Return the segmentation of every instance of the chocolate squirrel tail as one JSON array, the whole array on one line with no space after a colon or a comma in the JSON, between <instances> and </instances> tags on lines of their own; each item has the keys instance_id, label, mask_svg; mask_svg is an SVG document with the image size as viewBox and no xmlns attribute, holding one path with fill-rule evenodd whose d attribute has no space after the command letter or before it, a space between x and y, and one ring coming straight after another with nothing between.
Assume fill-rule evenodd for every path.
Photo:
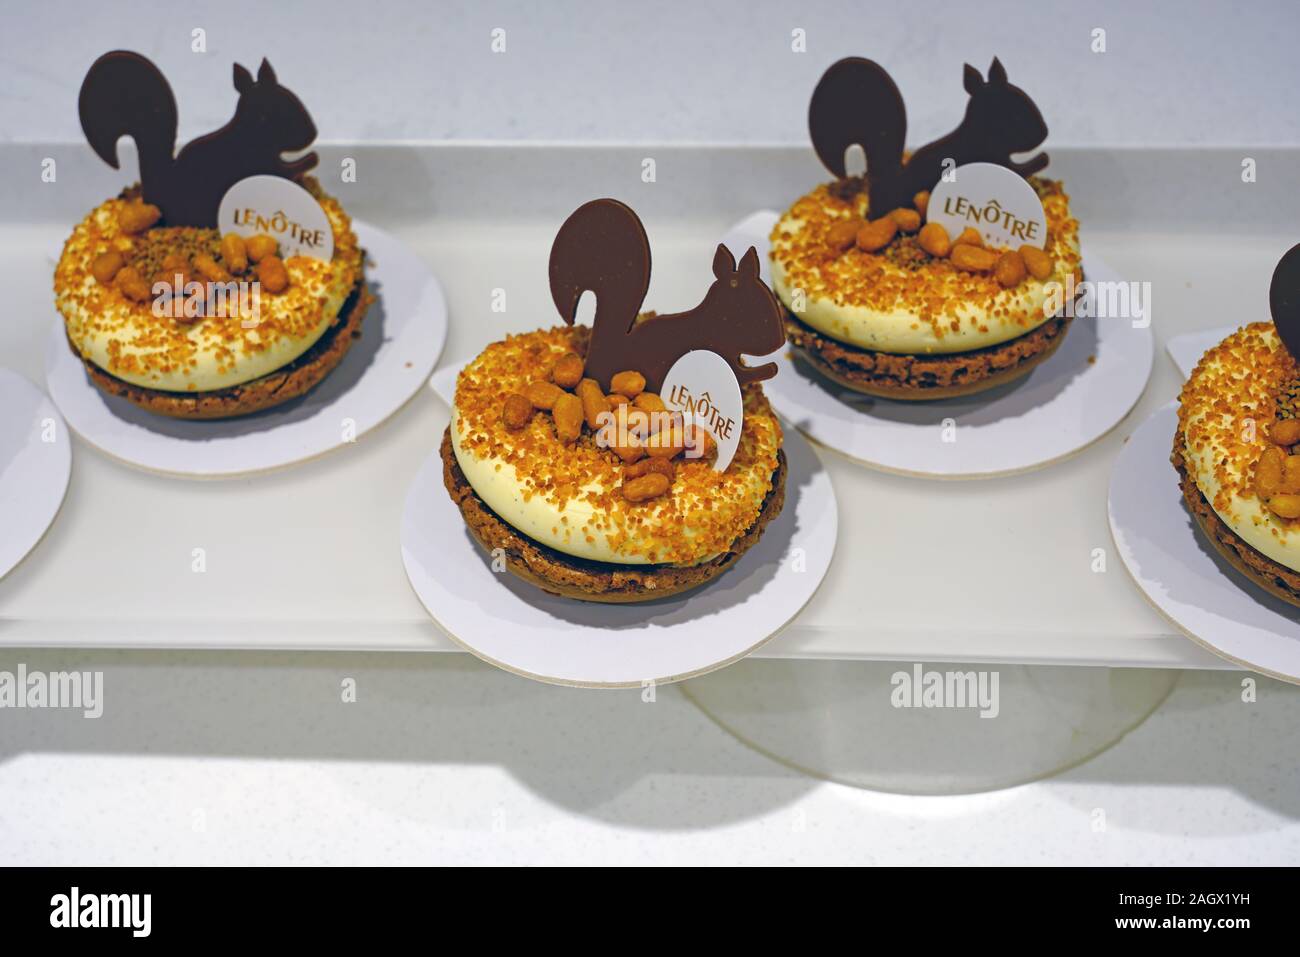
<instances>
[{"instance_id":1,"label":"chocolate squirrel tail","mask_svg":"<svg viewBox=\"0 0 1300 957\"><path fill-rule=\"evenodd\" d=\"M870 209L879 215L910 202L910 195L904 195L901 173L907 124L905 107L899 90L887 72L873 61L859 57L848 57L838 61L826 70L814 91L809 106L809 128L812 142L819 159L838 179L845 176L845 152L852 144L861 146L866 156Z\"/></svg>"},{"instance_id":2,"label":"chocolate squirrel tail","mask_svg":"<svg viewBox=\"0 0 1300 957\"><path fill-rule=\"evenodd\" d=\"M593 323L592 350L605 337L625 335L632 327L649 287L651 255L647 236L639 218L631 208L614 199L597 199L582 205L570 215L560 228L553 243L549 263L550 288L555 306L567 324L573 324L579 300L584 292L591 291L596 295L596 311Z\"/></svg>"},{"instance_id":3,"label":"chocolate squirrel tail","mask_svg":"<svg viewBox=\"0 0 1300 957\"><path fill-rule=\"evenodd\" d=\"M162 73L147 59L130 51L117 50L104 54L90 68L81 86L78 105L81 124L90 145L97 155L114 168L118 168L117 143L122 136L130 136L136 142L142 183L161 182L164 176L152 175L155 170L160 172L172 166L178 119L177 106L170 87ZM155 202L157 198L146 195L146 201Z\"/></svg>"}]
</instances>

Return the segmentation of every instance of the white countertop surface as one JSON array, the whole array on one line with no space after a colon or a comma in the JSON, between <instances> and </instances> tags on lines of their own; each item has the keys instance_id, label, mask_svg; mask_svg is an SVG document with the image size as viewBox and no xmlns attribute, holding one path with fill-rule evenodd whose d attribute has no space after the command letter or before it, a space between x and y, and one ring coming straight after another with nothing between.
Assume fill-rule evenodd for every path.
<instances>
[{"instance_id":1,"label":"white countertop surface","mask_svg":"<svg viewBox=\"0 0 1300 957\"><path fill-rule=\"evenodd\" d=\"M643 703L639 692L588 692L544 686L498 672L465 656L3 651L0 669L103 669L105 713L96 721L65 711L0 711L0 864L470 863L567 864L631 863L1084 864L1295 864L1300 861L1300 785L1295 730L1300 721L1300 689L1260 678L1255 703L1241 702L1241 674L1185 671L1170 699L1111 750L1055 778L995 792L953 797L915 797L870 792L807 778L749 750L702 715L676 687L660 688L655 703ZM341 703L341 681L356 679L357 702Z\"/></svg>"}]
</instances>

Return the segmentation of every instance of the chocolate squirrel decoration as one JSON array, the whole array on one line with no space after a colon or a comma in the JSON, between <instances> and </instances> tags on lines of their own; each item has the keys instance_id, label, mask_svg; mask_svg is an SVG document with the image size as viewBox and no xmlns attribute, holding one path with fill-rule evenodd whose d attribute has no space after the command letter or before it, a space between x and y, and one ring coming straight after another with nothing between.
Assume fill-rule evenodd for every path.
<instances>
[{"instance_id":1,"label":"chocolate squirrel decoration","mask_svg":"<svg viewBox=\"0 0 1300 957\"><path fill-rule=\"evenodd\" d=\"M751 246L738 265L726 245L718 244L713 261L715 280L699 305L683 313L657 315L637 321L650 282L651 251L642 223L632 208L614 199L599 199L584 204L568 217L554 239L549 262L550 284L554 303L567 324L573 324L581 295L588 290L596 294L596 307L585 371L608 391L610 380L617 372L635 370L645 375L648 390L657 393L674 362L690 350L705 349L719 353L730 365L742 385L772 377L778 371L775 362L752 367L743 363L741 355L762 356L780 349L785 341L782 306L761 278L757 250Z\"/></svg>"},{"instance_id":2,"label":"chocolate squirrel decoration","mask_svg":"<svg viewBox=\"0 0 1300 957\"><path fill-rule=\"evenodd\" d=\"M1011 154L1034 151L1047 138L1047 127L1038 108L1024 91L1008 82L1006 70L994 57L986 80L970 64L965 65L963 80L969 99L962 123L951 133L917 150L906 163L903 157L907 123L905 106L896 84L882 67L866 58L852 57L835 62L823 75L813 93L809 109L809 130L815 151L827 169L840 179L846 175L844 158L847 147L860 144L866 156L870 211L876 216L912 203L916 193L934 188L944 171L944 159L952 159L957 166L975 162L995 163L1027 177L1047 167L1048 155L1042 152L1022 164L1012 161Z\"/></svg>"},{"instance_id":3,"label":"chocolate squirrel decoration","mask_svg":"<svg viewBox=\"0 0 1300 957\"><path fill-rule=\"evenodd\" d=\"M1300 363L1300 243L1285 253L1276 266L1271 280L1269 296L1270 308L1277 334L1290 354Z\"/></svg>"},{"instance_id":4,"label":"chocolate squirrel decoration","mask_svg":"<svg viewBox=\"0 0 1300 957\"><path fill-rule=\"evenodd\" d=\"M167 226L216 227L219 203L230 186L251 175L270 174L297 181L318 162L315 152L288 163L281 154L307 148L316 138L316 127L304 106L292 92L279 84L270 63L263 58L256 79L240 64L233 65L234 87L240 93L234 116L228 124L187 144L174 156L179 114L169 83L153 63L139 54L122 50L106 53L91 65L79 93L79 118L90 146L108 165L118 169L117 140L128 135L136 141L144 200L159 207Z\"/></svg>"}]
</instances>

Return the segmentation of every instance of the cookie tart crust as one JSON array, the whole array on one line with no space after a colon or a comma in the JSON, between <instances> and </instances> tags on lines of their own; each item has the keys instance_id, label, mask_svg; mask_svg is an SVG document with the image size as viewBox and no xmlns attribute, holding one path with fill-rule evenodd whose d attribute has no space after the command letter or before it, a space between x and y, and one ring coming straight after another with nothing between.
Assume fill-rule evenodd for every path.
<instances>
[{"instance_id":1,"label":"cookie tart crust","mask_svg":"<svg viewBox=\"0 0 1300 957\"><path fill-rule=\"evenodd\" d=\"M1274 596L1300 608L1300 453L1300 395L1300 369L1276 336L1272 323L1253 323L1233 333L1203 356L1181 392L1178 424L1171 456L1187 506L1209 542L1234 568Z\"/></svg>"}]
</instances>

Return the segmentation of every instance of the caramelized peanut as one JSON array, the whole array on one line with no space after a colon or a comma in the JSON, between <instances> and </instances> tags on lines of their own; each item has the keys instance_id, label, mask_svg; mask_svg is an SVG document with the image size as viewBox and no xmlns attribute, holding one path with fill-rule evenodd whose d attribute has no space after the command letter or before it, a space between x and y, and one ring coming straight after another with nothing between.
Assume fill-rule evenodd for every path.
<instances>
[{"instance_id":1,"label":"caramelized peanut","mask_svg":"<svg viewBox=\"0 0 1300 957\"><path fill-rule=\"evenodd\" d=\"M835 254L841 254L854 245L858 231L862 224L857 218L845 220L839 220L832 224L827 233L827 243Z\"/></svg>"},{"instance_id":2,"label":"caramelized peanut","mask_svg":"<svg viewBox=\"0 0 1300 957\"><path fill-rule=\"evenodd\" d=\"M652 472L656 472L665 476L671 481L675 478L675 466L671 460L663 458L653 458L647 457L627 467L624 473L626 479L637 478Z\"/></svg>"},{"instance_id":3,"label":"caramelized peanut","mask_svg":"<svg viewBox=\"0 0 1300 957\"><path fill-rule=\"evenodd\" d=\"M1300 494L1300 456L1292 455L1285 458L1283 469L1283 478L1279 492L1290 494Z\"/></svg>"},{"instance_id":4,"label":"caramelized peanut","mask_svg":"<svg viewBox=\"0 0 1300 957\"><path fill-rule=\"evenodd\" d=\"M646 444L646 451L651 457L672 459L682 452L686 445L684 430L679 426L674 426L668 429L662 430L650 437Z\"/></svg>"},{"instance_id":5,"label":"caramelized peanut","mask_svg":"<svg viewBox=\"0 0 1300 957\"><path fill-rule=\"evenodd\" d=\"M114 251L108 251L95 257L92 263L91 271L97 281L105 285L112 283L113 279L125 264L125 260L121 253Z\"/></svg>"},{"instance_id":6,"label":"caramelized peanut","mask_svg":"<svg viewBox=\"0 0 1300 957\"><path fill-rule=\"evenodd\" d=\"M633 399L633 405L637 408L650 413L661 412L667 411L667 408L659 394L642 392Z\"/></svg>"},{"instance_id":7,"label":"caramelized peanut","mask_svg":"<svg viewBox=\"0 0 1300 957\"><path fill-rule=\"evenodd\" d=\"M257 265L257 276L262 287L272 294L284 291L289 286L289 277L284 263L278 256L270 255L263 258Z\"/></svg>"},{"instance_id":8,"label":"caramelized peanut","mask_svg":"<svg viewBox=\"0 0 1300 957\"><path fill-rule=\"evenodd\" d=\"M965 227L953 244L965 244L978 247L983 247L983 242L982 238L977 230L972 227Z\"/></svg>"},{"instance_id":9,"label":"caramelized peanut","mask_svg":"<svg viewBox=\"0 0 1300 957\"><path fill-rule=\"evenodd\" d=\"M998 257L995 268L995 279L1005 288L1011 288L1017 286L1025 279L1027 272L1025 262L1017 251L1008 251L1003 253Z\"/></svg>"},{"instance_id":10,"label":"caramelized peanut","mask_svg":"<svg viewBox=\"0 0 1300 957\"><path fill-rule=\"evenodd\" d=\"M914 205L921 216L924 217L927 213L930 196L930 192L924 190L915 194L913 198Z\"/></svg>"},{"instance_id":11,"label":"caramelized peanut","mask_svg":"<svg viewBox=\"0 0 1300 957\"><path fill-rule=\"evenodd\" d=\"M118 271L114 280L114 284L127 298L137 302L147 301L151 295L151 288L135 267L127 266Z\"/></svg>"},{"instance_id":12,"label":"caramelized peanut","mask_svg":"<svg viewBox=\"0 0 1300 957\"><path fill-rule=\"evenodd\" d=\"M524 389L524 394L535 408L549 411L553 409L556 402L563 392L560 388L550 382L536 381L527 385Z\"/></svg>"},{"instance_id":13,"label":"caramelized peanut","mask_svg":"<svg viewBox=\"0 0 1300 957\"><path fill-rule=\"evenodd\" d=\"M224 235L221 240L220 247L221 255L227 269L234 275L241 275L248 267L248 258L245 241L241 236L232 232Z\"/></svg>"},{"instance_id":14,"label":"caramelized peanut","mask_svg":"<svg viewBox=\"0 0 1300 957\"><path fill-rule=\"evenodd\" d=\"M212 256L204 251L195 255L193 261L194 266L200 275L206 280L213 282L227 282L232 278L228 271Z\"/></svg>"},{"instance_id":15,"label":"caramelized peanut","mask_svg":"<svg viewBox=\"0 0 1300 957\"><path fill-rule=\"evenodd\" d=\"M906 233L913 233L921 228L921 214L915 210L901 207L890 212L889 217L895 224L898 229Z\"/></svg>"},{"instance_id":16,"label":"caramelized peanut","mask_svg":"<svg viewBox=\"0 0 1300 957\"><path fill-rule=\"evenodd\" d=\"M671 483L670 479L662 473L654 471L625 482L623 486L623 494L625 499L632 503L641 503L658 497L664 494L669 490Z\"/></svg>"},{"instance_id":17,"label":"caramelized peanut","mask_svg":"<svg viewBox=\"0 0 1300 957\"><path fill-rule=\"evenodd\" d=\"M684 415L679 411L670 411L665 408L664 412L650 413L651 421L650 433L655 434L673 429L681 430L684 426Z\"/></svg>"},{"instance_id":18,"label":"caramelized peanut","mask_svg":"<svg viewBox=\"0 0 1300 957\"><path fill-rule=\"evenodd\" d=\"M560 357L556 362L552 370L552 379L556 385L566 389L575 389L583 379L584 365L583 361L576 353L569 353Z\"/></svg>"},{"instance_id":19,"label":"caramelized peanut","mask_svg":"<svg viewBox=\"0 0 1300 957\"><path fill-rule=\"evenodd\" d=\"M629 442L622 444L615 443L609 447L613 450L625 464L633 464L644 457L646 450L642 444L635 442Z\"/></svg>"},{"instance_id":20,"label":"caramelized peanut","mask_svg":"<svg viewBox=\"0 0 1300 957\"><path fill-rule=\"evenodd\" d=\"M173 295L183 294L183 286L192 280L193 268L188 258L179 253L168 253L162 261L162 280L173 286Z\"/></svg>"},{"instance_id":21,"label":"caramelized peanut","mask_svg":"<svg viewBox=\"0 0 1300 957\"><path fill-rule=\"evenodd\" d=\"M530 421L534 412L534 407L527 397L517 393L512 393L506 397L503 408L502 421L506 428L512 431L522 430Z\"/></svg>"},{"instance_id":22,"label":"caramelized peanut","mask_svg":"<svg viewBox=\"0 0 1300 957\"><path fill-rule=\"evenodd\" d=\"M609 427L598 433L598 443L602 443L613 451L626 463L633 463L645 455L643 444L649 416L626 405L613 412Z\"/></svg>"},{"instance_id":23,"label":"caramelized peanut","mask_svg":"<svg viewBox=\"0 0 1300 957\"><path fill-rule=\"evenodd\" d=\"M1267 504L1272 512L1280 517L1288 519L1300 518L1300 494L1280 494L1272 497Z\"/></svg>"},{"instance_id":24,"label":"caramelized peanut","mask_svg":"<svg viewBox=\"0 0 1300 957\"><path fill-rule=\"evenodd\" d=\"M946 258L951 250L951 242L948 232L941 223L927 223L920 231L918 235L918 242L922 249L932 256L939 258Z\"/></svg>"},{"instance_id":25,"label":"caramelized peanut","mask_svg":"<svg viewBox=\"0 0 1300 957\"><path fill-rule=\"evenodd\" d=\"M1290 447L1300 442L1300 419L1289 419L1283 420L1279 419L1274 421L1268 429L1268 438L1277 445Z\"/></svg>"},{"instance_id":26,"label":"caramelized peanut","mask_svg":"<svg viewBox=\"0 0 1300 957\"><path fill-rule=\"evenodd\" d=\"M651 413L629 406L614 413L619 426L634 436L638 441L642 441L651 434Z\"/></svg>"},{"instance_id":27,"label":"caramelized peanut","mask_svg":"<svg viewBox=\"0 0 1300 957\"><path fill-rule=\"evenodd\" d=\"M988 272L996 266L999 256L994 251L962 243L957 243L951 249L950 260L953 265L962 270L973 272Z\"/></svg>"},{"instance_id":28,"label":"caramelized peanut","mask_svg":"<svg viewBox=\"0 0 1300 957\"><path fill-rule=\"evenodd\" d=\"M631 401L628 397L619 393L615 392L607 395L606 398L613 410L617 410L626 406L630 405Z\"/></svg>"},{"instance_id":29,"label":"caramelized peanut","mask_svg":"<svg viewBox=\"0 0 1300 957\"><path fill-rule=\"evenodd\" d=\"M1034 278L1041 281L1046 279L1051 275L1053 266L1052 259L1041 249L1027 244L1021 246L1018 250L1025 263L1028 273Z\"/></svg>"},{"instance_id":30,"label":"caramelized peanut","mask_svg":"<svg viewBox=\"0 0 1300 957\"><path fill-rule=\"evenodd\" d=\"M581 433L584 417L583 405L580 399L571 393L562 392L555 401L551 411L557 435L563 443L571 443L577 440Z\"/></svg>"},{"instance_id":31,"label":"caramelized peanut","mask_svg":"<svg viewBox=\"0 0 1300 957\"><path fill-rule=\"evenodd\" d=\"M276 255L278 251L278 240L266 234L259 234L245 240L245 250L248 257L252 262L257 263L268 256Z\"/></svg>"},{"instance_id":32,"label":"caramelized peanut","mask_svg":"<svg viewBox=\"0 0 1300 957\"><path fill-rule=\"evenodd\" d=\"M610 387L612 392L619 393L633 399L646 388L646 380L642 373L635 371L623 371L615 374L611 379Z\"/></svg>"},{"instance_id":33,"label":"caramelized peanut","mask_svg":"<svg viewBox=\"0 0 1300 957\"><path fill-rule=\"evenodd\" d=\"M161 218L161 210L157 206L141 202L132 202L123 207L118 216L118 223L123 232L130 234L136 234L144 231L156 224Z\"/></svg>"},{"instance_id":34,"label":"caramelized peanut","mask_svg":"<svg viewBox=\"0 0 1300 957\"><path fill-rule=\"evenodd\" d=\"M583 406L585 420L588 428L594 431L600 427L600 416L611 411L610 405L598 383L595 379L584 378L579 382L575 391Z\"/></svg>"},{"instance_id":35,"label":"caramelized peanut","mask_svg":"<svg viewBox=\"0 0 1300 957\"><path fill-rule=\"evenodd\" d=\"M1254 487L1256 495L1261 499L1266 501L1280 492L1284 479L1284 474L1286 455L1280 448L1273 447L1266 450L1256 464Z\"/></svg>"},{"instance_id":36,"label":"caramelized peanut","mask_svg":"<svg viewBox=\"0 0 1300 957\"><path fill-rule=\"evenodd\" d=\"M891 219L887 217L869 222L859 228L856 237L856 243L858 248L866 252L876 252L886 247L893 239L897 231L897 224Z\"/></svg>"}]
</instances>

